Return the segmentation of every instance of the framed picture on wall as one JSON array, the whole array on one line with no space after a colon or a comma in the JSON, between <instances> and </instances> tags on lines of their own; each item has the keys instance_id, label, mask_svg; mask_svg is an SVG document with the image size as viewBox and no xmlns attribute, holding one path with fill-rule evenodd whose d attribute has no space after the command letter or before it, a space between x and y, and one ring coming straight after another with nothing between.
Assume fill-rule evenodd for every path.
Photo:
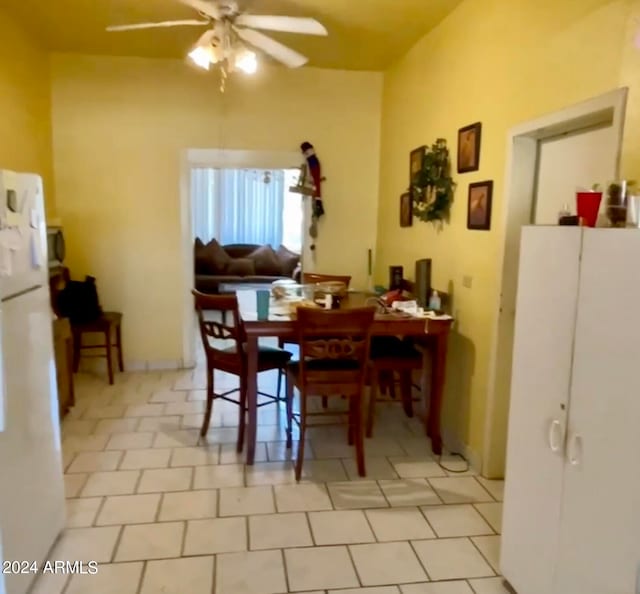
<instances>
[{"instance_id":1,"label":"framed picture on wall","mask_svg":"<svg viewBox=\"0 0 640 594\"><path fill-rule=\"evenodd\" d=\"M458 173L463 173L479 170L481 141L482 124L479 122L460 129L458 135L458 145L457 168Z\"/></svg>"},{"instance_id":2,"label":"framed picture on wall","mask_svg":"<svg viewBox=\"0 0 640 594\"><path fill-rule=\"evenodd\" d=\"M412 226L413 214L413 200L411 192L406 192L401 195L400 200L400 227L408 227Z\"/></svg>"},{"instance_id":3,"label":"framed picture on wall","mask_svg":"<svg viewBox=\"0 0 640 594\"><path fill-rule=\"evenodd\" d=\"M422 170L424 159L426 152L426 146L422 146L415 149L410 153L410 177L409 184L410 188L413 185L416 175Z\"/></svg>"},{"instance_id":4,"label":"framed picture on wall","mask_svg":"<svg viewBox=\"0 0 640 594\"><path fill-rule=\"evenodd\" d=\"M475 183L469 185L468 203L468 213L467 228L473 230L490 230L491 224L492 197L493 189L493 180Z\"/></svg>"}]
</instances>

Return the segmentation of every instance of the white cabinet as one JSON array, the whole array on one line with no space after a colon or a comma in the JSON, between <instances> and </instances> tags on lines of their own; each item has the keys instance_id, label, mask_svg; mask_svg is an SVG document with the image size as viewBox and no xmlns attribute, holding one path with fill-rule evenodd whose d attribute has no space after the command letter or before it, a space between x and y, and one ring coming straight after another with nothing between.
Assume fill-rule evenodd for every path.
<instances>
[{"instance_id":1,"label":"white cabinet","mask_svg":"<svg viewBox=\"0 0 640 594\"><path fill-rule=\"evenodd\" d=\"M528 227L523 230L517 304L502 542L501 571L518 594L635 594L640 551L640 238L639 230Z\"/></svg>"}]
</instances>

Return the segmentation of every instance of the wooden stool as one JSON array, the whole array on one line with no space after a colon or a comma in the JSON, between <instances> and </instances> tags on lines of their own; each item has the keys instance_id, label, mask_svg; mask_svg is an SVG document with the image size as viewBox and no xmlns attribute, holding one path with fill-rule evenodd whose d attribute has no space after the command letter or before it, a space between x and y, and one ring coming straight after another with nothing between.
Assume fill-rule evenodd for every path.
<instances>
[{"instance_id":1,"label":"wooden stool","mask_svg":"<svg viewBox=\"0 0 640 594\"><path fill-rule=\"evenodd\" d=\"M108 375L110 384L114 384L112 353L114 346L117 350L119 371L124 371L122 351L121 329L122 313L118 312L104 312L99 319L89 323L72 325L74 352L74 371L78 372L80 360L82 350L97 349L105 349L105 354L91 355L94 357L105 357L107 361ZM82 345L82 335L86 333L102 333L105 338L105 344L89 345ZM115 343L111 341L115 337Z\"/></svg>"}]
</instances>

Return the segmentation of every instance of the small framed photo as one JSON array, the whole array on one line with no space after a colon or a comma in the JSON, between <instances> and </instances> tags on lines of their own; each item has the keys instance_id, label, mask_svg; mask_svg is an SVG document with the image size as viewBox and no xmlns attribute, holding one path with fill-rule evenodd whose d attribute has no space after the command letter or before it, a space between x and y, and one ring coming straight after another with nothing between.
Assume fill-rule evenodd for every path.
<instances>
[{"instance_id":1,"label":"small framed photo","mask_svg":"<svg viewBox=\"0 0 640 594\"><path fill-rule=\"evenodd\" d=\"M468 211L467 228L474 230L490 230L491 224L493 181L486 181L482 182L469 184L468 204Z\"/></svg>"},{"instance_id":2,"label":"small framed photo","mask_svg":"<svg viewBox=\"0 0 640 594\"><path fill-rule=\"evenodd\" d=\"M422 146L415 149L410 153L410 175L409 186L412 187L416 176L422 169L427 147L426 146Z\"/></svg>"},{"instance_id":3,"label":"small framed photo","mask_svg":"<svg viewBox=\"0 0 640 594\"><path fill-rule=\"evenodd\" d=\"M458 173L462 173L476 171L479 169L480 158L481 138L482 124L479 122L460 129L458 135L458 145L457 168Z\"/></svg>"},{"instance_id":4,"label":"small framed photo","mask_svg":"<svg viewBox=\"0 0 640 594\"><path fill-rule=\"evenodd\" d=\"M400 200L400 227L408 227L412 226L413 218L413 198L411 192L406 192L401 195Z\"/></svg>"}]
</instances>

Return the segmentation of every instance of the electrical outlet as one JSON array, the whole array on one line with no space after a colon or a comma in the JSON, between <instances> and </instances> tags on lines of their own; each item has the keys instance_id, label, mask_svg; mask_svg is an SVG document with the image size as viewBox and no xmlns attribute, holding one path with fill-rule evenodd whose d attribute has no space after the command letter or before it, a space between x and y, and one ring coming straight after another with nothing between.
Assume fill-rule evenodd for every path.
<instances>
[{"instance_id":1,"label":"electrical outlet","mask_svg":"<svg viewBox=\"0 0 640 594\"><path fill-rule=\"evenodd\" d=\"M462 281L463 287L470 289L472 288L472 284L473 280L471 276L467 275L464 275Z\"/></svg>"}]
</instances>

